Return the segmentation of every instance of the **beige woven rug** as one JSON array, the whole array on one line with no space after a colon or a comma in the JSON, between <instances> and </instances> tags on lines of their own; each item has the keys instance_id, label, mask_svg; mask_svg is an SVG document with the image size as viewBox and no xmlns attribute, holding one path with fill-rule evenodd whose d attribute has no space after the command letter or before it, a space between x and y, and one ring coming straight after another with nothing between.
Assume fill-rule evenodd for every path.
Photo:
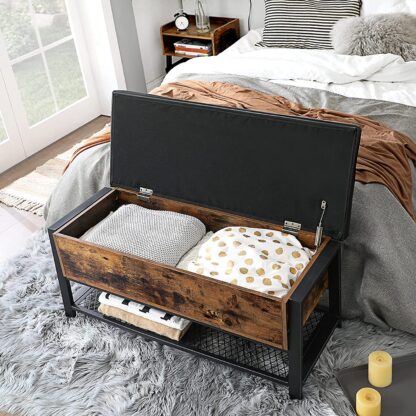
<instances>
[{"instance_id":1,"label":"beige woven rug","mask_svg":"<svg viewBox=\"0 0 416 416\"><path fill-rule=\"evenodd\" d=\"M6 187L0 190L0 202L10 207L30 212L40 216L43 216L43 208L47 200L57 184L67 163L70 159L76 146L50 160L27 175L18 179Z\"/></svg>"}]
</instances>

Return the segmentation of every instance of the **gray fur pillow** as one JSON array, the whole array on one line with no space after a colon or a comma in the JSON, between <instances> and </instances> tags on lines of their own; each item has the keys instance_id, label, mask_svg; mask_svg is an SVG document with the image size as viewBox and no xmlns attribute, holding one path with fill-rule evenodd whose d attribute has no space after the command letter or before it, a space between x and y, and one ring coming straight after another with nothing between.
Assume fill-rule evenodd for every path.
<instances>
[{"instance_id":1,"label":"gray fur pillow","mask_svg":"<svg viewBox=\"0 0 416 416\"><path fill-rule=\"evenodd\" d=\"M390 53L402 56L405 61L416 61L416 16L407 14L396 13L398 14L385 14L371 15L364 17L353 17L342 19L336 23L332 30L331 34L333 47L336 53L351 55L359 55L363 56L377 54L385 54Z\"/></svg>"}]
</instances>

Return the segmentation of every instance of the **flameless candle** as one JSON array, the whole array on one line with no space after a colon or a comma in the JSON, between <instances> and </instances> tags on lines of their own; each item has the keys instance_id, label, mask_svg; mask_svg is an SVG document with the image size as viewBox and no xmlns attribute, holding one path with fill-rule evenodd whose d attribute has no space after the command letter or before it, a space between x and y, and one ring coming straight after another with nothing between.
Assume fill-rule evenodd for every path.
<instances>
[{"instance_id":1,"label":"flameless candle","mask_svg":"<svg viewBox=\"0 0 416 416\"><path fill-rule=\"evenodd\" d=\"M381 396L379 392L371 388L361 388L356 394L356 411L358 416L381 416Z\"/></svg>"},{"instance_id":2,"label":"flameless candle","mask_svg":"<svg viewBox=\"0 0 416 416\"><path fill-rule=\"evenodd\" d=\"M391 355L386 352L380 351L376 351L369 354L368 371L368 378L370 383L374 386L379 388L383 388L389 386L392 382L392 359Z\"/></svg>"}]
</instances>

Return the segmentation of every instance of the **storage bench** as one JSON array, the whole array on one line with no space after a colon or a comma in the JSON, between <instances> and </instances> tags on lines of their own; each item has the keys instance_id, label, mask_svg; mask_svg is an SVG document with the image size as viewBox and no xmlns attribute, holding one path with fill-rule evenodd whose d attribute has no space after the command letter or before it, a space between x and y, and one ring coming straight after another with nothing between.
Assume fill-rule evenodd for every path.
<instances>
[{"instance_id":1,"label":"storage bench","mask_svg":"<svg viewBox=\"0 0 416 416\"><path fill-rule=\"evenodd\" d=\"M303 384L340 319L340 241L325 233L308 265L285 297L279 298L234 285L89 243L80 239L85 232L123 204L136 204L150 209L174 211L196 217L206 225L208 231L216 231L231 226L243 226L291 232L297 235L302 244L312 249L316 246L316 232L295 228L290 221L284 226L263 216L247 215L249 210L237 190L235 197L242 210L229 210L227 204L206 204L207 200L183 199L183 192L189 192L188 187L172 188L169 162L176 169L181 160L174 160L154 120L157 115L164 119L166 131L171 131L169 112L173 109L172 117L185 106L188 115L194 110L202 123L205 115L223 118L225 110L227 126L232 125L233 117L258 118L267 125L270 120L264 114L215 108L187 103L128 93L115 93L113 105L112 150L112 188L105 188L50 228L49 232L66 315L71 317L80 312L154 340L289 385L290 397L301 398ZM174 341L98 313L98 296L102 290L185 318L194 322L182 341ZM360 130L353 126L336 125L349 139L339 146L349 150L346 166L355 166ZM339 175L347 188L340 191L347 194L341 215L343 223L350 212L354 172L350 170ZM155 185L164 191L162 195L154 193L149 189L135 186L138 181L150 184L145 172L151 175L163 165L164 175L155 175ZM208 193L212 192L209 181L204 182L205 173L196 173L194 178ZM195 148L186 150L185 157L199 159L201 141ZM320 204L315 204L311 217L317 226L321 215ZM321 193L328 201L329 211L337 196L331 191ZM149 155L148 145L155 146L155 140L159 140L150 164L142 155ZM136 165L132 167L122 163L129 154L139 156L140 160L132 159ZM329 293L329 306L324 308L318 305L327 289ZM236 179L229 175L222 181L226 189ZM148 141L132 138L144 133L151 136ZM70 281L84 285L73 293ZM326 222L337 221L339 217L327 213ZM318 123L323 138L326 125L336 123ZM277 117L275 127L288 119ZM333 184L338 193L341 180ZM231 148L224 148L222 154L230 152ZM303 132L310 133L309 123ZM170 195L164 187L171 189L174 194ZM300 126L296 123L296 135ZM153 115L145 114L150 109Z\"/></svg>"}]
</instances>

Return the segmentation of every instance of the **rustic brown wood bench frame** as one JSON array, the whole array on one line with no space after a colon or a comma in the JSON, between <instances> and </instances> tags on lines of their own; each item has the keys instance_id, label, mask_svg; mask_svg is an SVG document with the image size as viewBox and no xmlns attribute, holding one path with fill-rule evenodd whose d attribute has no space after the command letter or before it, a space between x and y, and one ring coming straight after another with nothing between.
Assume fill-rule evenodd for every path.
<instances>
[{"instance_id":1,"label":"rustic brown wood bench frame","mask_svg":"<svg viewBox=\"0 0 416 416\"><path fill-rule=\"evenodd\" d=\"M243 217L245 226L267 226L281 230L277 225L177 201L169 200L155 196L147 205L139 202L136 195L120 189L105 188L51 227L49 233L66 315L71 318L80 312L153 340L257 375L289 386L289 391L292 398L302 399L302 388L305 381L340 320L340 243L325 236L319 251L287 296L280 301L268 295L261 294L178 269L119 253L84 242L78 239L87 229L102 219L121 203L136 203L156 209L169 209L197 216L212 230L238 223ZM215 353L208 352L182 341L177 342L132 326L98 313L96 309L85 307L85 301L97 288L192 320L196 328L214 328L219 337L223 333L232 340L247 339L268 351L287 351L288 375L274 374L250 365L240 363ZM185 285L192 285L194 280L203 283L203 288L209 290L219 285L225 296L217 301L218 289L212 298L207 297L206 305L189 304L188 300L197 298L196 290L184 301L186 288L177 285L178 293L169 293L163 285L164 279L174 283L181 282ZM241 301L241 317L234 318L233 312L221 306L221 300L227 301L234 298L235 306ZM329 292L329 307L322 308L317 305L327 288ZM151 275L157 285L162 284L162 290L155 290L156 286L149 286L147 291L142 290L150 282L141 276ZM85 289L74 296L70 281L81 283ZM309 323L318 309L320 318L311 331ZM312 244L313 233L304 232L301 239ZM107 268L103 275L93 273L94 267ZM246 311L257 314L251 321L244 315ZM134 279L127 276L134 271ZM272 330L280 326L280 330Z\"/></svg>"}]
</instances>

